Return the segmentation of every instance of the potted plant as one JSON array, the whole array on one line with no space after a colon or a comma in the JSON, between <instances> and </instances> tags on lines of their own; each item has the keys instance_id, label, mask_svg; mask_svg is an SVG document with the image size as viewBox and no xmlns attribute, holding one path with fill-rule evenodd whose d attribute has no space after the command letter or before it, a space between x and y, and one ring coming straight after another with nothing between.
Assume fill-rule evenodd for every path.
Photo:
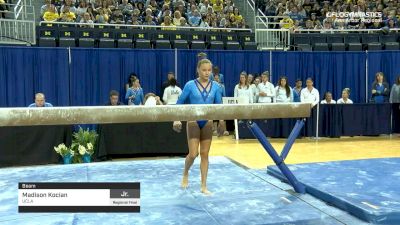
<instances>
[{"instance_id":1,"label":"potted plant","mask_svg":"<svg viewBox=\"0 0 400 225\"><path fill-rule=\"evenodd\" d=\"M74 162L82 162L87 163L91 162L91 157L93 154L95 150L95 146L98 135L95 131L87 129L88 130L84 130L80 127L78 131L73 134L73 138L71 148L75 150L75 152L80 153L78 154L80 155L76 154L76 159L75 157Z\"/></svg>"},{"instance_id":2,"label":"potted plant","mask_svg":"<svg viewBox=\"0 0 400 225\"><path fill-rule=\"evenodd\" d=\"M60 144L56 147L54 147L54 150L63 157L63 160L64 164L71 164L72 160L73 156L74 158L75 153L72 149L68 148L63 142L62 144Z\"/></svg>"}]
</instances>

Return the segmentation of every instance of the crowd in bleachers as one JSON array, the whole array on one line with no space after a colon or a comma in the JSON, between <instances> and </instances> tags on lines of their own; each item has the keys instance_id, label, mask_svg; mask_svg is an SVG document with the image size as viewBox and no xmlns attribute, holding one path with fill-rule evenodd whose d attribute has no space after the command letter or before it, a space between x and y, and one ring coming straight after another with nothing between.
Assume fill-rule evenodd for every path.
<instances>
[{"instance_id":1,"label":"crowd in bleachers","mask_svg":"<svg viewBox=\"0 0 400 225\"><path fill-rule=\"evenodd\" d=\"M287 16L290 18L282 19L276 19L276 22L281 22L281 26L285 28L300 29L319 29L323 30L336 29L378 29L385 28L391 29L399 27L400 19L400 1L396 0L328 0L324 1L320 0L257 0L258 7L263 11L266 16ZM364 16L362 18L354 17L344 14L347 12L374 13L374 17Z\"/></svg>"},{"instance_id":2,"label":"crowd in bleachers","mask_svg":"<svg viewBox=\"0 0 400 225\"><path fill-rule=\"evenodd\" d=\"M231 0L129 0L45 0L45 4L42 6L40 11L42 20L47 21L72 22L97 24L117 24L140 25L156 25L176 27L178 26L195 27L234 28L246 28L244 19L237 8Z\"/></svg>"}]
</instances>

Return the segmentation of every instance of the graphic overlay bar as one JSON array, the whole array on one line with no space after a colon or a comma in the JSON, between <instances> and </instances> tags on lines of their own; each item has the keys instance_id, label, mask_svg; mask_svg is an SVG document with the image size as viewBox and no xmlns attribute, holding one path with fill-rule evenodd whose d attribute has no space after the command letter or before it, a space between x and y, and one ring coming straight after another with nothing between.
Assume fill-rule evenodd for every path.
<instances>
[{"instance_id":1,"label":"graphic overlay bar","mask_svg":"<svg viewBox=\"0 0 400 225\"><path fill-rule=\"evenodd\" d=\"M18 207L20 213L37 212L65 212L69 213L76 212L132 212L130 213L140 212L140 183L136 182L128 183L42 183L20 182L18 186Z\"/></svg>"}]
</instances>

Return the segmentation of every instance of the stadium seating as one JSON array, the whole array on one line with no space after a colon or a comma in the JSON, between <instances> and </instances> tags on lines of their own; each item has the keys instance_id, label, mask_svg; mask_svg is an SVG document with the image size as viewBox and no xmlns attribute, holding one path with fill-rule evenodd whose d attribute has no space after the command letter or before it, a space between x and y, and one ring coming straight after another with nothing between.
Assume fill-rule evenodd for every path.
<instances>
[{"instance_id":1,"label":"stadium seating","mask_svg":"<svg viewBox=\"0 0 400 225\"><path fill-rule=\"evenodd\" d=\"M147 29L107 29L71 27L59 27L54 25L50 27L46 26L39 26L37 32L39 36L38 39L39 46L44 47L87 47L91 48L95 47L102 48L136 48L147 49L151 48L160 49L169 49L173 48L184 49L196 49L237 50L256 50L257 48L255 41L254 33L248 32L214 32L192 31L170 31Z\"/></svg>"},{"instance_id":2,"label":"stadium seating","mask_svg":"<svg viewBox=\"0 0 400 225\"><path fill-rule=\"evenodd\" d=\"M297 47L291 50L308 51L354 51L361 51L366 50L370 51L383 50L399 50L400 44L400 33L386 34L374 34L360 33L338 34L331 34L314 33L310 34L292 34L291 39L291 43Z\"/></svg>"}]
</instances>

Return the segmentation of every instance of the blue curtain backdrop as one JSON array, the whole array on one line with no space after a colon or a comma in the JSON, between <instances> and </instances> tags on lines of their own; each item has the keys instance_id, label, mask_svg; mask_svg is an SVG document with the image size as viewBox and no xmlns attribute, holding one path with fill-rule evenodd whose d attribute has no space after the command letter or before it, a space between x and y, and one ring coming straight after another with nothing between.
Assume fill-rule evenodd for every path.
<instances>
[{"instance_id":1,"label":"blue curtain backdrop","mask_svg":"<svg viewBox=\"0 0 400 225\"><path fill-rule=\"evenodd\" d=\"M279 77L283 75L288 77L289 83L293 88L296 79L298 78L303 80L303 86L305 86L305 81L308 77L312 77L314 81L314 87L319 90L322 100L326 91L332 92L334 100L341 98L341 91L347 87L351 89L351 94L350 98L355 102L365 103L365 63L366 57L364 52L278 52L272 52L272 75L273 79L272 82L276 85Z\"/></svg>"},{"instance_id":2,"label":"blue curtain backdrop","mask_svg":"<svg viewBox=\"0 0 400 225\"><path fill-rule=\"evenodd\" d=\"M23 107L28 105L34 101L34 93L41 92L46 93L46 99L55 104L63 106L70 104L69 92L68 59L68 52L66 49L56 48L52 49L40 48L14 47L0 47L0 107Z\"/></svg>"},{"instance_id":3,"label":"blue curtain backdrop","mask_svg":"<svg viewBox=\"0 0 400 225\"><path fill-rule=\"evenodd\" d=\"M375 79L375 74L378 72L383 72L386 80L389 84L391 88L392 86L398 76L400 76L400 51L386 51L384 52L368 52L367 56L368 58L368 87L369 99L371 96L370 90L372 84Z\"/></svg>"},{"instance_id":4,"label":"blue curtain backdrop","mask_svg":"<svg viewBox=\"0 0 400 225\"><path fill-rule=\"evenodd\" d=\"M174 65L174 51L140 50L133 51L131 50L109 49L75 49L71 50L72 59L71 66L71 105L101 105L108 101L109 90L118 90L121 94L121 100L124 100L125 92L125 84L127 83L130 73L137 73L142 87L145 93L151 92L156 93L161 86L162 80L169 71L173 71Z\"/></svg>"},{"instance_id":5,"label":"blue curtain backdrop","mask_svg":"<svg viewBox=\"0 0 400 225\"><path fill-rule=\"evenodd\" d=\"M117 49L94 49L72 48L69 53L69 49L64 48L0 47L0 107L22 107L32 103L36 92L45 92L47 100L57 106L78 105L103 105L108 99L109 90L115 89L120 92L122 101L125 94L125 85L130 73L137 73L145 93L152 92L159 94L161 85L169 71L175 71L175 50L139 50ZM316 87L320 92L322 98L325 91L332 91L335 99L341 98L341 89L348 87L352 89L351 97L354 101L363 103L366 99L365 95L366 77L365 62L368 57L368 85L372 82L376 72L383 71L391 85L394 79L400 72L400 52L386 52L319 52L272 52L272 82L276 84L278 77L284 75L289 78L289 82L292 86L296 78L305 79L310 76L314 78ZM270 68L270 52L252 51L205 51L213 64L219 66L221 71L225 76L225 83L227 95L232 97L234 87L237 83L240 72L244 70L250 73L260 73ZM178 50L176 59L178 81L182 85L196 77L197 50Z\"/></svg>"}]
</instances>

